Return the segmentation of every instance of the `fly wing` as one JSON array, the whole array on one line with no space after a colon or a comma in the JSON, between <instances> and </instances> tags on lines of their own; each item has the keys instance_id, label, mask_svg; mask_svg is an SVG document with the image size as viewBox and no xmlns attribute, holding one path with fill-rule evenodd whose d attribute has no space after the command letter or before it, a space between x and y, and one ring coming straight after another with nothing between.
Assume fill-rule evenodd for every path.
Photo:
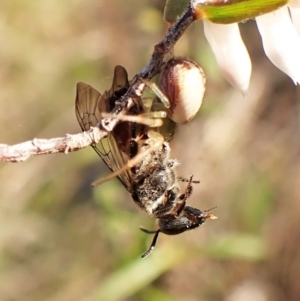
<instances>
[{"instance_id":1,"label":"fly wing","mask_svg":"<svg viewBox=\"0 0 300 301\"><path fill-rule=\"evenodd\" d=\"M102 112L99 108L102 101L102 96L99 92L89 85L82 82L78 82L76 88L77 89L76 96L75 104L76 116L78 121L83 131L88 131L92 126L94 127L98 125L102 118L101 113L107 111L104 106ZM96 145L92 145L92 146L98 154L100 156L110 169L112 169L109 159L109 154L110 150L106 150L104 138L98 144L98 148Z\"/></svg>"},{"instance_id":2,"label":"fly wing","mask_svg":"<svg viewBox=\"0 0 300 301\"><path fill-rule=\"evenodd\" d=\"M109 112L114 108L115 104L116 101L120 99L120 97L124 95L128 89L129 87L128 75L126 70L123 66L117 65L114 70L114 76L112 86L109 91L104 91L103 96L107 101L106 100L108 107L108 112Z\"/></svg>"},{"instance_id":3,"label":"fly wing","mask_svg":"<svg viewBox=\"0 0 300 301\"><path fill-rule=\"evenodd\" d=\"M116 66L114 74L113 84L110 90L101 95L99 92L89 85L82 82L77 83L77 90L75 103L76 109L76 116L82 130L85 131L89 130L91 126L97 126L102 119L101 112L110 112L114 106L114 102L120 98L127 90L129 85L128 82L126 70L120 66ZM103 139L97 144L92 145L92 146L96 152L102 159L111 171L116 171L125 165L129 159L126 153L122 152L117 144L113 134L110 133L107 137ZM129 192L131 192L131 183L130 170L127 170L119 175L118 178Z\"/></svg>"},{"instance_id":4,"label":"fly wing","mask_svg":"<svg viewBox=\"0 0 300 301\"><path fill-rule=\"evenodd\" d=\"M98 107L98 103L100 104L102 96L99 92L89 85L82 82L78 82L76 86L76 97L75 104L76 116L79 123L83 131L89 130L91 126L96 126L100 122L101 118L101 111ZM102 112L106 112L106 108L104 107Z\"/></svg>"}]
</instances>

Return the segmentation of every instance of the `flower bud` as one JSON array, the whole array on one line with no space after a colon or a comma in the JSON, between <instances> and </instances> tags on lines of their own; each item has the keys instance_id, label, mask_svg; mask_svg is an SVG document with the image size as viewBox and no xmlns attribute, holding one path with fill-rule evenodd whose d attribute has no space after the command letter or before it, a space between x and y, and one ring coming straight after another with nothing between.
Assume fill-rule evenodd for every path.
<instances>
[{"instance_id":1,"label":"flower bud","mask_svg":"<svg viewBox=\"0 0 300 301\"><path fill-rule=\"evenodd\" d=\"M190 121L197 113L201 106L206 86L206 77L203 70L197 63L190 59L184 58L175 58L168 61L161 75L159 83L159 87L164 94L169 99L170 105L168 112L169 117L175 122L179 124L184 124Z\"/></svg>"}]
</instances>

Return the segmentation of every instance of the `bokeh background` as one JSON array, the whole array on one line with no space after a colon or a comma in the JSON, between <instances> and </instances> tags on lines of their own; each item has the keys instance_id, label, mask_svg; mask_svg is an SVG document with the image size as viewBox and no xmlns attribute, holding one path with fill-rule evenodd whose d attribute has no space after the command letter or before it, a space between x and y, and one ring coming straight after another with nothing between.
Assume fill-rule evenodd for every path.
<instances>
[{"instance_id":1,"label":"bokeh background","mask_svg":"<svg viewBox=\"0 0 300 301\"><path fill-rule=\"evenodd\" d=\"M272 301L299 300L300 292L300 163L299 90L288 77L275 68L264 55L255 20L241 25L242 34L253 61L253 72L249 94L245 98L223 79L203 34L201 21L193 25L176 46L175 54L195 59L203 66L209 79L204 105L193 123L180 127L172 143L172 157L180 160L179 175L187 177L191 174L201 181L188 201L195 207L206 209L217 206L214 212L220 219L209 221L197 230L174 237L160 236L154 254L143 260L139 257L148 247L152 238L139 231L139 225L154 229L155 222L135 206L126 189L115 179L93 190L89 184L109 171L90 147L75 153L34 157L23 163L0 163L0 300L46 301L101 300L160 301L181 300ZM110 87L114 65L120 64L126 67L131 77L142 69L149 60L154 45L160 41L166 31L162 18L164 1L112 0L65 0L0 0L0 143L14 144L35 138L51 138L81 131L74 113L75 86L77 81L83 81L102 91Z\"/></svg>"}]
</instances>

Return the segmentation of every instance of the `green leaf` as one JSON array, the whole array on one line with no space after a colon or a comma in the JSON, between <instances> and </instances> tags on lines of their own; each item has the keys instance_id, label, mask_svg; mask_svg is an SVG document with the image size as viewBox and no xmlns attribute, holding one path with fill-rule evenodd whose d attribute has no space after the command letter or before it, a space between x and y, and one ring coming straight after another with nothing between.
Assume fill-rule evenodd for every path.
<instances>
[{"instance_id":1,"label":"green leaf","mask_svg":"<svg viewBox=\"0 0 300 301\"><path fill-rule=\"evenodd\" d=\"M176 20L182 13L187 6L190 1L188 0L167 0L166 3L164 11L164 20L167 22L172 23L176 21Z\"/></svg>"},{"instance_id":2,"label":"green leaf","mask_svg":"<svg viewBox=\"0 0 300 301\"><path fill-rule=\"evenodd\" d=\"M201 1L194 9L196 19L207 19L214 23L227 24L239 22L256 17L263 14L271 12L287 4L290 0L208 0L206 1ZM164 16L165 21L169 23L174 23L191 1L185 0L167 0L165 5Z\"/></svg>"},{"instance_id":3,"label":"green leaf","mask_svg":"<svg viewBox=\"0 0 300 301\"><path fill-rule=\"evenodd\" d=\"M220 0L218 1L209 1L206 3L202 3L196 6L195 11L195 15L196 19L207 19L214 23L227 24L244 21L248 19L256 17L263 14L271 12L287 4L290 0L224 0Z\"/></svg>"}]
</instances>

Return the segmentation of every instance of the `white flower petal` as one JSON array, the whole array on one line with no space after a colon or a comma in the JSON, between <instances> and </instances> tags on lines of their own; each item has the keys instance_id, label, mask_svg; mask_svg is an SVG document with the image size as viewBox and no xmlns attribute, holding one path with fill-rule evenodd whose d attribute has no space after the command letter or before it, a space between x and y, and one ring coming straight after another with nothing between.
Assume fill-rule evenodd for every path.
<instances>
[{"instance_id":1,"label":"white flower petal","mask_svg":"<svg viewBox=\"0 0 300 301\"><path fill-rule=\"evenodd\" d=\"M215 55L218 64L228 82L242 91L246 95L249 85L252 68L250 57L240 35L238 24L231 24L225 25L215 24L203 19L205 35Z\"/></svg>"},{"instance_id":2,"label":"white flower petal","mask_svg":"<svg viewBox=\"0 0 300 301\"><path fill-rule=\"evenodd\" d=\"M289 7L298 8L300 8L300 0L290 0L288 4Z\"/></svg>"},{"instance_id":3,"label":"white flower petal","mask_svg":"<svg viewBox=\"0 0 300 301\"><path fill-rule=\"evenodd\" d=\"M290 8L290 12L292 20L293 23L299 35L300 33L300 9L295 9Z\"/></svg>"},{"instance_id":4,"label":"white flower petal","mask_svg":"<svg viewBox=\"0 0 300 301\"><path fill-rule=\"evenodd\" d=\"M291 21L287 7L284 7L276 11L256 18L258 28L262 37L263 45L266 54L274 65L291 77L296 84L300 84L300 37Z\"/></svg>"}]
</instances>

